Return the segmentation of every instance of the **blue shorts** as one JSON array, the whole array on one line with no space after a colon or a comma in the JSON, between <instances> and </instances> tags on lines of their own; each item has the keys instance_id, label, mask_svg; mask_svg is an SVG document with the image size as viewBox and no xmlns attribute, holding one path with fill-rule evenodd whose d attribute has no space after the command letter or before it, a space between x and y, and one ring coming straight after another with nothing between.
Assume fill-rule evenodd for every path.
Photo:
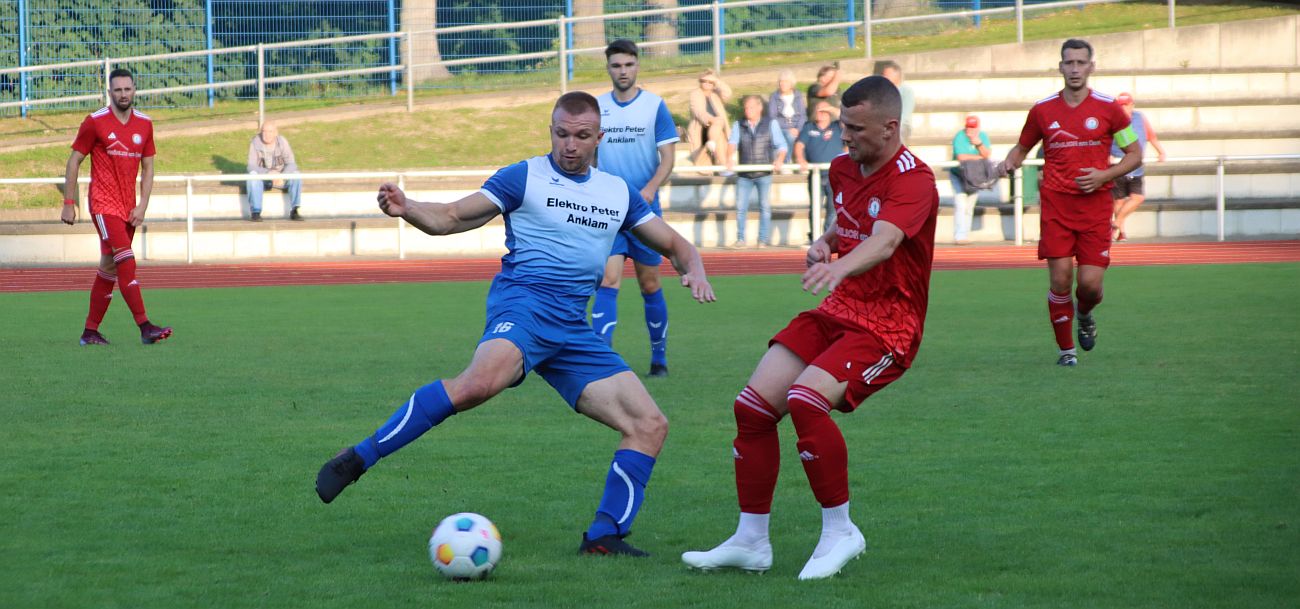
<instances>
[{"instance_id":1,"label":"blue shorts","mask_svg":"<svg viewBox=\"0 0 1300 609\"><path fill-rule=\"evenodd\" d=\"M509 340L523 353L523 372L536 371L551 385L571 407L575 407L582 392L588 384L630 370L626 363L600 338L585 320L585 299L571 304L570 297L561 297L514 284L494 283L488 298L487 322L480 342L501 338ZM522 376L515 385L523 381Z\"/></svg>"},{"instance_id":2,"label":"blue shorts","mask_svg":"<svg viewBox=\"0 0 1300 609\"><path fill-rule=\"evenodd\" d=\"M656 251L650 248L641 242L629 231L618 231L616 235L610 251L610 256L621 255L630 258L636 262L646 266L660 266L663 257ZM650 203L652 209L657 216L662 217L662 212L656 195L655 200Z\"/></svg>"},{"instance_id":3,"label":"blue shorts","mask_svg":"<svg viewBox=\"0 0 1300 609\"><path fill-rule=\"evenodd\" d=\"M660 266L663 257L656 251L646 246L628 231L621 231L616 234L609 256L620 255L628 257L645 266Z\"/></svg>"}]
</instances>

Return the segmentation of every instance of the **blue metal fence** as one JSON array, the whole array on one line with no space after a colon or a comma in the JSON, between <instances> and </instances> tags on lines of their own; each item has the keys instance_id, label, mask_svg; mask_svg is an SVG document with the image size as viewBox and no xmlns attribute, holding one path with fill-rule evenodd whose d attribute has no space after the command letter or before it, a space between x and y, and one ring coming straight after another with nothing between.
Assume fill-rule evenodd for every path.
<instances>
[{"instance_id":1,"label":"blue metal fence","mask_svg":"<svg viewBox=\"0 0 1300 609\"><path fill-rule=\"evenodd\" d=\"M315 38L400 31L406 14L402 0L113 0L0 0L0 66L8 67L221 48ZM678 0L674 3L651 0L438 0L436 14L412 20L439 27L516 22L572 16L598 2L605 14L676 6L700 8L677 14L607 20L601 32L604 40L624 37L639 40L708 36L714 25L709 0ZM393 72L268 85L268 98L336 98L399 92L405 51L396 41L375 40L267 50L264 75L271 77L317 71L394 66ZM722 32L739 32L861 19L865 0L794 0L767 5L724 9ZM256 53L247 52L205 57L150 61L125 66L136 72L142 88L155 88L256 78ZM558 50L555 25L449 34L437 37L440 58L447 60ZM102 69L93 66L24 75L0 75L0 102L102 93ZM540 81L551 82L558 76L555 58L449 67L448 72L458 78L420 81L419 88L507 87ZM722 53L822 51L855 47L857 31L838 30L761 36L725 41ZM707 41L648 51L642 61L649 67L711 65L713 49ZM165 95L141 100L150 106L208 105L220 97L254 98L255 87ZM915 10L929 12L1013 5L1015 0L918 0ZM581 77L602 70L602 57L592 54L568 63L569 75ZM568 49L575 45L573 26L565 33ZM90 108L97 102L82 102L64 107ZM1049 0L1026 0L1027 5Z\"/></svg>"}]
</instances>

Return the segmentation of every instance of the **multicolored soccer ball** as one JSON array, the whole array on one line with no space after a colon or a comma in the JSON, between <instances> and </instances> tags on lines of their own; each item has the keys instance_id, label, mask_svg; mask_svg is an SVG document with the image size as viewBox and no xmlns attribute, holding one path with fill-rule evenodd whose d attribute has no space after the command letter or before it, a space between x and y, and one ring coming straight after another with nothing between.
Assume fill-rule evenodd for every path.
<instances>
[{"instance_id":1,"label":"multicolored soccer ball","mask_svg":"<svg viewBox=\"0 0 1300 609\"><path fill-rule=\"evenodd\" d=\"M483 579L492 572L500 560L502 551L501 536L495 525L482 515L471 513L459 513L446 517L434 530L429 541L429 552L434 568L446 578L459 581Z\"/></svg>"}]
</instances>

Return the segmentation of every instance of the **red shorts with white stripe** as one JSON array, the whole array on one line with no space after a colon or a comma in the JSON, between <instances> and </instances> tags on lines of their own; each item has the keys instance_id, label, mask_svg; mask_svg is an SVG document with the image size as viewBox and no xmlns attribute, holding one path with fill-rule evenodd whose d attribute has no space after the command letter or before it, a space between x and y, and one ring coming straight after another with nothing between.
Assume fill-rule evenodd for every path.
<instances>
[{"instance_id":1,"label":"red shorts with white stripe","mask_svg":"<svg viewBox=\"0 0 1300 609\"><path fill-rule=\"evenodd\" d=\"M99 237L101 254L117 256L125 252L130 255L131 246L136 227L118 216L99 214L93 214L91 217Z\"/></svg>"},{"instance_id":2,"label":"red shorts with white stripe","mask_svg":"<svg viewBox=\"0 0 1300 609\"><path fill-rule=\"evenodd\" d=\"M1106 268L1110 265L1111 225L1111 213L1113 202L1109 191L1097 191L1089 194L1073 195L1042 189L1040 193L1042 202L1040 221L1040 238L1038 246L1038 259L1074 257L1080 265L1090 265Z\"/></svg>"},{"instance_id":3,"label":"red shorts with white stripe","mask_svg":"<svg viewBox=\"0 0 1300 609\"><path fill-rule=\"evenodd\" d=\"M807 364L825 370L838 380L847 383L845 399L836 409L850 413L868 397L902 376L906 369L896 363L892 352L873 334L855 325L815 309L801 313L771 339L769 346L778 343L790 349Z\"/></svg>"}]
</instances>

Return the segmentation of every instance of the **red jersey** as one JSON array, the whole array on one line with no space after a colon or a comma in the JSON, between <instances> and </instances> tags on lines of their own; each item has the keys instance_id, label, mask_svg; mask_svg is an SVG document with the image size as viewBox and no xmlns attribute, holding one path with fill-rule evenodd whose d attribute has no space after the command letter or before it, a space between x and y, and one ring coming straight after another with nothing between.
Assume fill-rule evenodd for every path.
<instances>
[{"instance_id":1,"label":"red jersey","mask_svg":"<svg viewBox=\"0 0 1300 609\"><path fill-rule=\"evenodd\" d=\"M91 181L89 191L89 213L115 216L129 220L129 213L136 205L136 182L142 157L155 156L152 121L148 116L133 109L125 124L118 120L109 107L104 107L85 118L71 147L78 152L91 158Z\"/></svg>"},{"instance_id":2,"label":"red jersey","mask_svg":"<svg viewBox=\"0 0 1300 609\"><path fill-rule=\"evenodd\" d=\"M904 232L905 238L890 257L863 274L847 278L836 287L818 307L821 311L863 328L880 339L894 354L897 362L904 367L910 366L921 340L927 304L939 199L933 171L903 146L893 158L870 176L862 176L860 166L847 155L841 155L832 160L829 177L836 213L837 256L843 257L871 235L876 221L887 221Z\"/></svg>"},{"instance_id":3,"label":"red jersey","mask_svg":"<svg viewBox=\"0 0 1300 609\"><path fill-rule=\"evenodd\" d=\"M1077 107L1070 107L1059 93L1038 102L1031 108L1019 139L1019 144L1028 150L1040 141L1044 141L1045 162L1041 188L1074 195L1084 194L1074 180L1083 168L1108 169L1113 135L1130 125L1130 120L1113 98L1089 89L1089 93ZM1112 185L1106 184L1101 190L1109 190Z\"/></svg>"}]
</instances>

